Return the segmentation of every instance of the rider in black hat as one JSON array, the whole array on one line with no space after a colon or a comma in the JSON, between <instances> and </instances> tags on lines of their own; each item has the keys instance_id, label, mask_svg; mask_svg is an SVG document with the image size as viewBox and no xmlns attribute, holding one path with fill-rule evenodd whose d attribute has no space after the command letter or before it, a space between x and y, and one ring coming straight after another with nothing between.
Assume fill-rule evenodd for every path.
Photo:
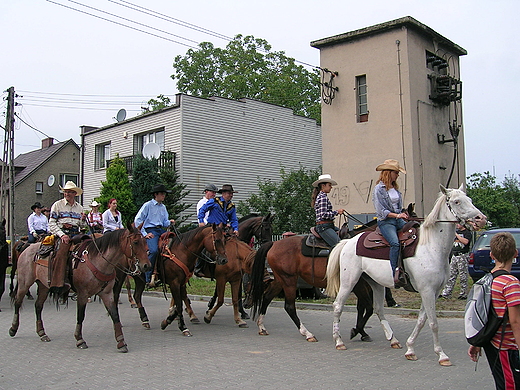
<instances>
[{"instance_id":1,"label":"rider in black hat","mask_svg":"<svg viewBox=\"0 0 520 390\"><path fill-rule=\"evenodd\" d=\"M32 214L28 217L27 221L29 233L28 236L28 243L35 243L40 234L48 233L48 221L46 216L42 212L43 207L39 202L35 202L35 204L31 206Z\"/></svg>"}]
</instances>

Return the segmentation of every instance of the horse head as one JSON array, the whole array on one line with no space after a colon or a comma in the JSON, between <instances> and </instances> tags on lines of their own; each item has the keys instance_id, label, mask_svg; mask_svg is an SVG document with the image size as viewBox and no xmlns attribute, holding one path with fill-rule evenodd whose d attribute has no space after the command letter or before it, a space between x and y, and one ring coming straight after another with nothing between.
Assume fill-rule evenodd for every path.
<instances>
[{"instance_id":1,"label":"horse head","mask_svg":"<svg viewBox=\"0 0 520 390\"><path fill-rule=\"evenodd\" d=\"M142 235L139 228L130 223L127 227L127 231L124 236L126 238L124 246L124 252L129 261L130 269L135 268L135 273L139 270L142 272L146 272L151 268L151 264L148 258L148 249L147 240Z\"/></svg>"},{"instance_id":2,"label":"horse head","mask_svg":"<svg viewBox=\"0 0 520 390\"><path fill-rule=\"evenodd\" d=\"M217 265L221 265L226 264L228 260L227 260L225 248L225 232L222 224L219 225L211 224L211 229L205 229L206 232L208 232L204 237L204 246L207 251L211 253L216 260Z\"/></svg>"},{"instance_id":3,"label":"horse head","mask_svg":"<svg viewBox=\"0 0 520 390\"><path fill-rule=\"evenodd\" d=\"M262 217L261 222L259 228L259 233L256 237L260 242L260 244L267 242L272 240L272 216L269 212L268 216Z\"/></svg>"},{"instance_id":4,"label":"horse head","mask_svg":"<svg viewBox=\"0 0 520 390\"><path fill-rule=\"evenodd\" d=\"M477 230L485 226L487 222L487 218L478 208L474 206L471 199L464 193L462 184L458 189L448 189L441 185L440 188L442 193L446 198L446 205L451 213L461 225L463 225L470 230Z\"/></svg>"}]
</instances>

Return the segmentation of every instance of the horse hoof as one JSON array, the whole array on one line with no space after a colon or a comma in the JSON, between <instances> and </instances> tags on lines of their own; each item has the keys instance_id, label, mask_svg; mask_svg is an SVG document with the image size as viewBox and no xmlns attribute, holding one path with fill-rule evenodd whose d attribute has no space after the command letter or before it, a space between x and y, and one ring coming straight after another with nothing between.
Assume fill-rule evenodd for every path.
<instances>
[{"instance_id":1,"label":"horse hoof","mask_svg":"<svg viewBox=\"0 0 520 390\"><path fill-rule=\"evenodd\" d=\"M357 328L352 328L350 334L350 339L353 339L358 333L359 332L355 329Z\"/></svg>"},{"instance_id":2,"label":"horse hoof","mask_svg":"<svg viewBox=\"0 0 520 390\"><path fill-rule=\"evenodd\" d=\"M16 335L17 331L17 330L12 329L14 328L10 328L9 330L9 334L12 338L13 337Z\"/></svg>"},{"instance_id":3,"label":"horse hoof","mask_svg":"<svg viewBox=\"0 0 520 390\"><path fill-rule=\"evenodd\" d=\"M270 334L265 330L261 330L257 333L259 333L259 335L264 336L266 336Z\"/></svg>"},{"instance_id":4,"label":"horse hoof","mask_svg":"<svg viewBox=\"0 0 520 390\"><path fill-rule=\"evenodd\" d=\"M183 336L190 337L192 337L193 336L189 330L187 329L182 332Z\"/></svg>"},{"instance_id":5,"label":"horse hoof","mask_svg":"<svg viewBox=\"0 0 520 390\"><path fill-rule=\"evenodd\" d=\"M336 349L339 350L347 350L347 346L346 348L345 344L338 344L340 345L336 345Z\"/></svg>"},{"instance_id":6,"label":"horse hoof","mask_svg":"<svg viewBox=\"0 0 520 390\"><path fill-rule=\"evenodd\" d=\"M248 328L248 324L246 322L242 322L238 324L239 328Z\"/></svg>"},{"instance_id":7,"label":"horse hoof","mask_svg":"<svg viewBox=\"0 0 520 390\"><path fill-rule=\"evenodd\" d=\"M52 340L46 335L43 336L41 336L40 339L42 342L49 342Z\"/></svg>"},{"instance_id":8,"label":"horse hoof","mask_svg":"<svg viewBox=\"0 0 520 390\"><path fill-rule=\"evenodd\" d=\"M194 324L199 324L200 322L200 320L196 317L192 318L191 317L190 322Z\"/></svg>"},{"instance_id":9,"label":"horse hoof","mask_svg":"<svg viewBox=\"0 0 520 390\"><path fill-rule=\"evenodd\" d=\"M122 347L118 348L118 351L122 353L126 353L128 352L128 348L127 345L123 345Z\"/></svg>"},{"instance_id":10,"label":"horse hoof","mask_svg":"<svg viewBox=\"0 0 520 390\"><path fill-rule=\"evenodd\" d=\"M88 344L87 346L86 342L82 341L84 342L82 342L78 344L77 343L77 348L80 349L86 349L88 348Z\"/></svg>"},{"instance_id":11,"label":"horse hoof","mask_svg":"<svg viewBox=\"0 0 520 390\"><path fill-rule=\"evenodd\" d=\"M405 354L406 359L412 361L417 361L418 359L416 355L414 354Z\"/></svg>"},{"instance_id":12,"label":"horse hoof","mask_svg":"<svg viewBox=\"0 0 520 390\"><path fill-rule=\"evenodd\" d=\"M399 342L395 342L397 343L392 343L391 346L391 348L396 349L402 349L402 347Z\"/></svg>"},{"instance_id":13,"label":"horse hoof","mask_svg":"<svg viewBox=\"0 0 520 390\"><path fill-rule=\"evenodd\" d=\"M317 338L314 336L310 337L306 339L308 342L318 342Z\"/></svg>"},{"instance_id":14,"label":"horse hoof","mask_svg":"<svg viewBox=\"0 0 520 390\"><path fill-rule=\"evenodd\" d=\"M246 313L242 313L241 315L241 319L245 320L249 320L250 318L250 316Z\"/></svg>"},{"instance_id":15,"label":"horse hoof","mask_svg":"<svg viewBox=\"0 0 520 390\"><path fill-rule=\"evenodd\" d=\"M207 316L204 316L204 322L208 324L212 323L211 322L211 318Z\"/></svg>"},{"instance_id":16,"label":"horse hoof","mask_svg":"<svg viewBox=\"0 0 520 390\"><path fill-rule=\"evenodd\" d=\"M450 360L448 359L442 359L444 360L440 360L439 363L442 366L452 366L452 364Z\"/></svg>"},{"instance_id":17,"label":"horse hoof","mask_svg":"<svg viewBox=\"0 0 520 390\"><path fill-rule=\"evenodd\" d=\"M149 322L143 322L142 325L145 329L149 330L150 329L150 325Z\"/></svg>"},{"instance_id":18,"label":"horse hoof","mask_svg":"<svg viewBox=\"0 0 520 390\"><path fill-rule=\"evenodd\" d=\"M372 340L370 336L368 335L364 336L362 336L361 339L361 341L366 342L372 342Z\"/></svg>"},{"instance_id":19,"label":"horse hoof","mask_svg":"<svg viewBox=\"0 0 520 390\"><path fill-rule=\"evenodd\" d=\"M161 328L162 330L166 329L166 328L169 324L166 320L162 320L164 321L161 321Z\"/></svg>"},{"instance_id":20,"label":"horse hoof","mask_svg":"<svg viewBox=\"0 0 520 390\"><path fill-rule=\"evenodd\" d=\"M131 304L131 308L133 308L133 309L137 308L137 304Z\"/></svg>"}]
</instances>

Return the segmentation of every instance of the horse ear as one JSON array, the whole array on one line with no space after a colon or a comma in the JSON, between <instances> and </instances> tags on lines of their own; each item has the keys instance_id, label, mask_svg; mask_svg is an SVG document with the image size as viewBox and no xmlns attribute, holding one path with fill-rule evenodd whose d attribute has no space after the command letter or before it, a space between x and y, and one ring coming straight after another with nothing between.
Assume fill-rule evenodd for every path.
<instances>
[{"instance_id":1,"label":"horse ear","mask_svg":"<svg viewBox=\"0 0 520 390\"><path fill-rule=\"evenodd\" d=\"M464 183L461 183L460 187L459 185L459 190L463 192L465 192L464 189Z\"/></svg>"},{"instance_id":2,"label":"horse ear","mask_svg":"<svg viewBox=\"0 0 520 390\"><path fill-rule=\"evenodd\" d=\"M441 184L440 183L440 188L441 192L445 195L447 195L447 191L446 187L445 187Z\"/></svg>"},{"instance_id":3,"label":"horse ear","mask_svg":"<svg viewBox=\"0 0 520 390\"><path fill-rule=\"evenodd\" d=\"M142 231L141 230L144 224L144 220L137 228L138 231Z\"/></svg>"}]
</instances>

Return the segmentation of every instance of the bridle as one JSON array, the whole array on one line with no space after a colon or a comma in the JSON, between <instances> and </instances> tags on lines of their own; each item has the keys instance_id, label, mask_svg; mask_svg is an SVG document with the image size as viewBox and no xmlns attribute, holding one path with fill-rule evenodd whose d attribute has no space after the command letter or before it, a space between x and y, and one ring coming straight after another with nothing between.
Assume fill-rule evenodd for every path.
<instances>
[{"instance_id":1,"label":"bridle","mask_svg":"<svg viewBox=\"0 0 520 390\"><path fill-rule=\"evenodd\" d=\"M260 223L255 225L251 231L253 236L257 238L259 238L260 244L270 241L269 237L266 240L264 233L266 232L267 228L271 226L271 222L265 220L266 217L262 217ZM258 237L258 231L260 231L260 235Z\"/></svg>"}]
</instances>

